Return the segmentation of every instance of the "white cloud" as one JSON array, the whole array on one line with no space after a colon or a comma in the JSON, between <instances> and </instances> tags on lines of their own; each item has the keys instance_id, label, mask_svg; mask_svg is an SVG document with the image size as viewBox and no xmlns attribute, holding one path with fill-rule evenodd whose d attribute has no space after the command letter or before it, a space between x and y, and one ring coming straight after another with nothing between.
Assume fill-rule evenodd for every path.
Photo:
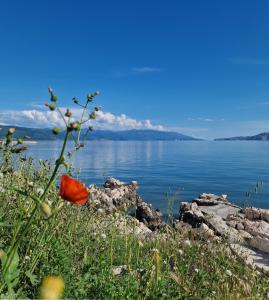
<instances>
[{"instance_id":1,"label":"white cloud","mask_svg":"<svg viewBox=\"0 0 269 300\"><path fill-rule=\"evenodd\" d=\"M269 105L269 101L260 103L261 105L268 106Z\"/></svg>"},{"instance_id":2,"label":"white cloud","mask_svg":"<svg viewBox=\"0 0 269 300\"><path fill-rule=\"evenodd\" d=\"M209 118L203 118L199 117L197 118L188 118L188 121L193 121L208 122L215 122L224 121L224 118L217 119Z\"/></svg>"},{"instance_id":3,"label":"white cloud","mask_svg":"<svg viewBox=\"0 0 269 300\"><path fill-rule=\"evenodd\" d=\"M135 73L141 73L139 74L145 73L143 74L147 73L157 73L161 71L161 69L160 68L148 67L135 67L131 69L133 70L132 71Z\"/></svg>"},{"instance_id":4,"label":"white cloud","mask_svg":"<svg viewBox=\"0 0 269 300\"><path fill-rule=\"evenodd\" d=\"M43 111L35 109L30 110L14 111L0 111L0 124L4 124L16 126L21 126L38 128L59 127L64 126L64 122L62 118L57 111ZM132 129L143 129L166 130L162 125L153 125L150 120L138 120L129 117L124 114L119 115L115 115L109 112L98 111L97 114L98 118L90 123L97 129L121 130ZM72 109L74 119L79 119L81 114L81 109ZM65 111L65 108L62 108L62 111Z\"/></svg>"}]
</instances>

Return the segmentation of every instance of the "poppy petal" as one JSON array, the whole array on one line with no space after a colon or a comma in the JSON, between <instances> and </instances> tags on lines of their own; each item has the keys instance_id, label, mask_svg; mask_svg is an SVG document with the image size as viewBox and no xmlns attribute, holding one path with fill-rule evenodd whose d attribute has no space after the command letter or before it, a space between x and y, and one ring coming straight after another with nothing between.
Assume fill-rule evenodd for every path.
<instances>
[{"instance_id":1,"label":"poppy petal","mask_svg":"<svg viewBox=\"0 0 269 300\"><path fill-rule=\"evenodd\" d=\"M60 194L61 198L65 200L79 205L83 205L87 202L89 194L89 193L87 189L83 183L72 178L67 175L63 175L61 178L60 190Z\"/></svg>"}]
</instances>

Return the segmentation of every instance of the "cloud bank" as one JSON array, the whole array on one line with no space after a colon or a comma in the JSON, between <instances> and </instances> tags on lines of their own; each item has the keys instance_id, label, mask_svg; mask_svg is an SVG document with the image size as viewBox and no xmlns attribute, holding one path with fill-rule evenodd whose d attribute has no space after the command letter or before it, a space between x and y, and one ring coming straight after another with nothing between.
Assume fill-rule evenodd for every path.
<instances>
[{"instance_id":1,"label":"cloud bank","mask_svg":"<svg viewBox=\"0 0 269 300\"><path fill-rule=\"evenodd\" d=\"M9 125L27 127L40 128L63 127L65 123L57 111L45 111L34 109L31 110L13 111L0 111L0 124L5 125ZM131 118L124 114L116 115L108 112L99 111L97 114L98 118L90 123L97 129L112 130L142 129L165 130L164 126L160 125L153 125L151 121L147 119L145 120L139 120ZM79 119L81 113L81 109L72 109L74 119ZM63 107L61 111L66 111Z\"/></svg>"},{"instance_id":2,"label":"cloud bank","mask_svg":"<svg viewBox=\"0 0 269 300\"><path fill-rule=\"evenodd\" d=\"M132 72L140 74L153 73L157 73L161 71L161 69L160 68L148 67L133 67L132 70Z\"/></svg>"}]
</instances>

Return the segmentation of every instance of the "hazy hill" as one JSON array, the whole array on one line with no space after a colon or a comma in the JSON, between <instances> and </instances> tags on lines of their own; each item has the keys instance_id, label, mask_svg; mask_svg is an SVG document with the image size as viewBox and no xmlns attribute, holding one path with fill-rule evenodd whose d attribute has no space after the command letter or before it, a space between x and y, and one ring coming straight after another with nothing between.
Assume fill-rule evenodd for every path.
<instances>
[{"instance_id":1,"label":"hazy hill","mask_svg":"<svg viewBox=\"0 0 269 300\"><path fill-rule=\"evenodd\" d=\"M151 140L183 140L181 141L190 140L200 140L189 136L185 135L175 132L164 131L150 130L131 130L117 131L101 130L97 130L90 133L87 139L92 140L138 140L142 141ZM15 127L16 129L15 134L15 138L20 137L27 137L28 140L36 140L34 141L43 140L55 140L63 138L63 134L56 136L52 134L51 130L47 128L43 129L19 127ZM4 137L7 130L10 126L0 126L0 139Z\"/></svg>"},{"instance_id":2,"label":"hazy hill","mask_svg":"<svg viewBox=\"0 0 269 300\"><path fill-rule=\"evenodd\" d=\"M226 138L220 138L214 140L216 141L248 141L268 141L269 139L269 133L264 132L253 136L242 136Z\"/></svg>"}]
</instances>

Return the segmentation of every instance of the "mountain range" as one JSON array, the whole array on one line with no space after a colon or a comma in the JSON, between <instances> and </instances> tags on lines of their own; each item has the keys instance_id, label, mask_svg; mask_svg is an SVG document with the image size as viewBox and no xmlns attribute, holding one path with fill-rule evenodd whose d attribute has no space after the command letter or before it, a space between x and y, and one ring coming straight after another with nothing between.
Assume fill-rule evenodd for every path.
<instances>
[{"instance_id":1,"label":"mountain range","mask_svg":"<svg viewBox=\"0 0 269 300\"><path fill-rule=\"evenodd\" d=\"M106 130L94 130L88 134L87 140L122 140L120 141L129 140L138 140L142 141L153 140L167 140L165 141L174 140L186 141L191 140L200 140L193 137L185 135L175 132L168 131L146 130L142 130L135 129L131 130L116 131ZM51 129L45 128L44 129L38 128L30 128L13 126L16 130L14 136L16 138L23 137L27 140L31 141L50 140L55 140L63 138L63 133L56 135L52 133ZM4 138L8 129L11 126L5 126L0 125L0 139Z\"/></svg>"},{"instance_id":2,"label":"mountain range","mask_svg":"<svg viewBox=\"0 0 269 300\"><path fill-rule=\"evenodd\" d=\"M268 141L269 139L269 133L266 132L251 136L241 136L226 138L220 138L214 140L216 141Z\"/></svg>"}]
</instances>

